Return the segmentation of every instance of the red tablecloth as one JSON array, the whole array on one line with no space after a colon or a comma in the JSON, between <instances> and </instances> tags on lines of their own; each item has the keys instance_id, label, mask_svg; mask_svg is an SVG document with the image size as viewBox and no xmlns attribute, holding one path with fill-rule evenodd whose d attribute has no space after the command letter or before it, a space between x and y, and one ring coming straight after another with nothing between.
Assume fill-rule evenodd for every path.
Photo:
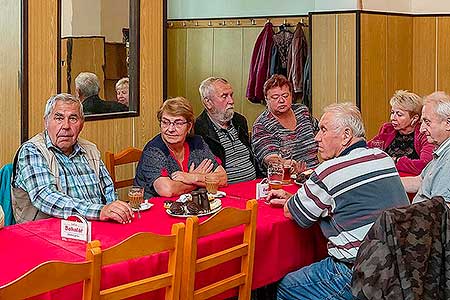
<instances>
[{"instance_id":1,"label":"red tablecloth","mask_svg":"<svg viewBox=\"0 0 450 300\"><path fill-rule=\"evenodd\" d=\"M291 220L285 218L281 208L274 208L260 201L258 212L253 288L257 288L279 280L287 273L318 260L326 256L326 243L317 225L307 229L301 229ZM7 227L0 231L0 257L5 258L0 275L0 285L10 281L43 261L55 259L73 261L82 261L85 255L85 245L61 240L60 235L60 220L54 218ZM108 222L92 222L92 240L100 240L103 248L110 247L136 232L145 231L163 234L169 234L173 223L185 222L185 218L168 216L163 207L164 198L154 198L149 201L155 204L150 210L141 212L141 220L136 217L131 224L120 224ZM108 287L154 274L167 268L167 252L131 261L110 266L103 270L102 288ZM238 242L242 237L242 228L237 228L201 239L199 243L199 256L203 256ZM222 201L222 205L244 208L246 200L255 197L256 181L231 185L223 189L228 194ZM218 268L203 271L198 278L197 285L202 286L235 271L239 268L238 262L224 264ZM81 299L81 285L58 291L58 297L53 293L46 293L41 299L53 299L62 298L61 293L67 290L63 299ZM298 188L294 185L284 187L292 193Z\"/></svg>"}]
</instances>

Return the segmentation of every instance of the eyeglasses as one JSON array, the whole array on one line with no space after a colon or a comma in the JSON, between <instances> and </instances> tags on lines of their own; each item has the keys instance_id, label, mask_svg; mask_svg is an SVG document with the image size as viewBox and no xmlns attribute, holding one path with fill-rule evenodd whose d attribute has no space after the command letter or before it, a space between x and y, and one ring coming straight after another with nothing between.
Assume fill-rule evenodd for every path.
<instances>
[{"instance_id":1,"label":"eyeglasses","mask_svg":"<svg viewBox=\"0 0 450 300\"><path fill-rule=\"evenodd\" d=\"M177 129L181 129L185 124L190 123L187 121L177 120L173 121L173 122L169 120L164 119L160 121L160 124L161 128L169 128L171 124L172 125Z\"/></svg>"},{"instance_id":2,"label":"eyeglasses","mask_svg":"<svg viewBox=\"0 0 450 300\"><path fill-rule=\"evenodd\" d=\"M283 98L285 101L290 95L290 93L284 93L280 95L278 94L271 95L270 98L272 100L277 101L281 98Z\"/></svg>"}]
</instances>

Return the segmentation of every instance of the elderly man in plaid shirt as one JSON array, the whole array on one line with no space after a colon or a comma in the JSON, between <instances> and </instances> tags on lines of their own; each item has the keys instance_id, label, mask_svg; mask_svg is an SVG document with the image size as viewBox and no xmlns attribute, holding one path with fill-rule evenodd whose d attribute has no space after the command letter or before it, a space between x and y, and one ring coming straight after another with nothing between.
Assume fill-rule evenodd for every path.
<instances>
[{"instance_id":1,"label":"elderly man in plaid shirt","mask_svg":"<svg viewBox=\"0 0 450 300\"><path fill-rule=\"evenodd\" d=\"M58 94L50 98L47 102L44 115L45 127L44 132L38 134L23 144L16 154L12 182L12 203L14 215L18 223L49 217L66 218L71 215L78 214L92 220L112 220L122 223L132 222L133 214L132 210L127 203L120 201L115 201L113 181L100 158L100 154L95 144L78 137L83 127L84 119L82 104L77 98L68 94Z\"/></svg>"}]
</instances>

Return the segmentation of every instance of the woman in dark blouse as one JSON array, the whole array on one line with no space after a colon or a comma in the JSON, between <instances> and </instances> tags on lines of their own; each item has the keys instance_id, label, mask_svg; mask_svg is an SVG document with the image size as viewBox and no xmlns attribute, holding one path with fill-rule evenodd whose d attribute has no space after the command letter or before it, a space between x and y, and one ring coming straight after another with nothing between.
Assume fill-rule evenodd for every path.
<instances>
[{"instance_id":1,"label":"woman in dark blouse","mask_svg":"<svg viewBox=\"0 0 450 300\"><path fill-rule=\"evenodd\" d=\"M156 196L172 197L189 192L200 186L205 186L205 175L212 172L217 173L219 178L219 186L227 185L227 174L223 167L219 164L202 137L190 134L194 121L194 116L192 106L189 101L182 97L176 97L165 101L157 113L157 117L160 123L161 132L145 146L138 165L134 183L145 188L145 198Z\"/></svg>"},{"instance_id":2,"label":"woman in dark blouse","mask_svg":"<svg viewBox=\"0 0 450 300\"><path fill-rule=\"evenodd\" d=\"M369 147L377 147L383 150L394 159L397 168L399 172L406 173L410 175L419 175L428 162L432 160L432 153L434 149L434 145L428 143L426 136L420 132L420 122L422 106L422 99L417 94L402 90L397 90L390 100L391 110L391 122L383 124L378 134L368 142Z\"/></svg>"}]
</instances>

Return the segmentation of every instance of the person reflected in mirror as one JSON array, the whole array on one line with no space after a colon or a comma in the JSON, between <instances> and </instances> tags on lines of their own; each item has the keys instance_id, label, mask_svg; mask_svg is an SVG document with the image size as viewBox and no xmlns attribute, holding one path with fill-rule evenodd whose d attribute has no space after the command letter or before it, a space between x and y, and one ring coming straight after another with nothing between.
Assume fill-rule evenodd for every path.
<instances>
[{"instance_id":1,"label":"person reflected in mirror","mask_svg":"<svg viewBox=\"0 0 450 300\"><path fill-rule=\"evenodd\" d=\"M279 150L281 146L292 148L292 156L294 171L296 173L301 170L300 162L303 160L308 168L313 168L318 164L317 151L317 144L314 138L314 131L312 119L307 107L302 104L292 104L293 84L283 75L275 74L265 82L263 90L267 105L267 109L261 113L255 121L252 130L252 147L259 164L262 170L266 170L266 168L271 162L276 161L284 163L283 159L279 155Z\"/></svg>"},{"instance_id":2,"label":"person reflected in mirror","mask_svg":"<svg viewBox=\"0 0 450 300\"><path fill-rule=\"evenodd\" d=\"M90 220L106 221L111 220L122 223L129 223L134 216L131 207L126 203L115 199L114 184L102 160L96 145L79 137L84 124L84 116L81 102L71 94L57 94L48 100L45 109L44 118L45 130L24 143L19 149L14 159L12 185L12 206L15 219L17 223L51 217L66 218L75 214L81 215Z\"/></svg>"},{"instance_id":3,"label":"person reflected in mirror","mask_svg":"<svg viewBox=\"0 0 450 300\"><path fill-rule=\"evenodd\" d=\"M115 86L116 92L116 96L117 102L118 102L128 107L129 107L129 79L128 77L124 77L117 82Z\"/></svg>"},{"instance_id":4,"label":"person reflected in mirror","mask_svg":"<svg viewBox=\"0 0 450 300\"><path fill-rule=\"evenodd\" d=\"M200 84L199 90L204 108L205 108L196 120L194 130L195 134L201 135L210 148L214 155L220 159L227 173L228 179L228 183L234 183L256 179L256 162L251 149L247 121L244 116L234 111L234 106L233 89L230 83L226 79L218 77L209 77Z\"/></svg>"},{"instance_id":5,"label":"person reflected in mirror","mask_svg":"<svg viewBox=\"0 0 450 300\"><path fill-rule=\"evenodd\" d=\"M157 117L160 124L160 133L146 144L137 167L134 184L145 188L145 198L158 196L171 197L180 195L205 186L205 175L212 172L217 174L219 178L219 186L227 185L227 174L201 136L191 134L191 130L194 124L194 115L191 103L183 97L177 97L166 100L162 105L157 113Z\"/></svg>"},{"instance_id":6,"label":"person reflected in mirror","mask_svg":"<svg viewBox=\"0 0 450 300\"><path fill-rule=\"evenodd\" d=\"M75 88L76 96L79 98L83 105L83 110L85 115L94 114L100 114L118 112L128 111L128 107L126 105L119 103L115 101L108 101L102 100L99 96L100 89L99 80L96 74L88 72L82 72L76 77L75 82Z\"/></svg>"},{"instance_id":7,"label":"person reflected in mirror","mask_svg":"<svg viewBox=\"0 0 450 300\"><path fill-rule=\"evenodd\" d=\"M285 216L294 220L300 227L307 228L318 222L327 241L329 257L286 275L278 285L277 299L353 299L350 286L353 266L360 244L379 215L386 209L408 205L408 199L393 161L386 153L377 148L368 148L365 139L365 132L360 112L357 107L349 103L328 105L319 123L319 131L315 137L321 157L323 161L294 195L280 189L270 191L267 199L271 205L283 206Z\"/></svg>"},{"instance_id":8,"label":"person reflected in mirror","mask_svg":"<svg viewBox=\"0 0 450 300\"><path fill-rule=\"evenodd\" d=\"M402 182L407 192L416 194L413 200L413 203L421 202L439 196L443 197L450 206L450 186L448 183L448 176L450 173L450 96L441 91L432 93L424 98L421 118L422 120L420 130L427 138L428 142L434 144L433 158L423 170L420 175L412 177L402 177Z\"/></svg>"},{"instance_id":9,"label":"person reflected in mirror","mask_svg":"<svg viewBox=\"0 0 450 300\"><path fill-rule=\"evenodd\" d=\"M421 122L420 122L422 107L422 98L416 94L403 90L397 90L390 100L391 109L390 122L383 124L377 135L368 142L368 147L377 147L383 150L392 157L395 162L398 171L411 175L419 175L423 169L433 157L432 153L435 146L427 141L426 135L420 131Z\"/></svg>"}]
</instances>

